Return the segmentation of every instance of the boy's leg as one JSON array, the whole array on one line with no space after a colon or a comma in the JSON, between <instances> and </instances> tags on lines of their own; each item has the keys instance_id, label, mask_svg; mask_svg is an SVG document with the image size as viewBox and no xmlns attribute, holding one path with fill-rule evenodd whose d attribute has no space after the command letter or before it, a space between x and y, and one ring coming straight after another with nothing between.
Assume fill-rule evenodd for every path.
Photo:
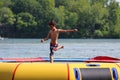
<instances>
[{"instance_id":1,"label":"boy's leg","mask_svg":"<svg viewBox=\"0 0 120 80\"><path fill-rule=\"evenodd\" d=\"M53 57L54 56L50 55L50 63L53 63Z\"/></svg>"},{"instance_id":2,"label":"boy's leg","mask_svg":"<svg viewBox=\"0 0 120 80\"><path fill-rule=\"evenodd\" d=\"M53 57L54 51L53 53L53 48L50 48L50 63L53 63Z\"/></svg>"},{"instance_id":3,"label":"boy's leg","mask_svg":"<svg viewBox=\"0 0 120 80\"><path fill-rule=\"evenodd\" d=\"M54 47L54 51L56 51L60 49L64 48L64 46L59 46L55 48Z\"/></svg>"}]
</instances>

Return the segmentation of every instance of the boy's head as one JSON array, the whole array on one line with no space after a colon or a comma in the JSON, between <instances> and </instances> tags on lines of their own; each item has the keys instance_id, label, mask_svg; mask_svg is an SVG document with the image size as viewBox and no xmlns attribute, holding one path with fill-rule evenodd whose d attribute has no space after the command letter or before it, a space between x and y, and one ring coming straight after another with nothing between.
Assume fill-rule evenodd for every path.
<instances>
[{"instance_id":1,"label":"boy's head","mask_svg":"<svg viewBox=\"0 0 120 80\"><path fill-rule=\"evenodd\" d=\"M50 23L49 21L49 26L52 27L52 26L56 27L56 25L55 21L51 21Z\"/></svg>"}]
</instances>

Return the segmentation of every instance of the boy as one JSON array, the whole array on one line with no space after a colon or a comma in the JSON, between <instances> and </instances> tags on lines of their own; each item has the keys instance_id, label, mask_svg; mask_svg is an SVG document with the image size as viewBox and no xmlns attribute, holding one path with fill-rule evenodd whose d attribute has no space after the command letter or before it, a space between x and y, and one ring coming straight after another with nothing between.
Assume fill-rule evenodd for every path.
<instances>
[{"instance_id":1,"label":"boy","mask_svg":"<svg viewBox=\"0 0 120 80\"><path fill-rule=\"evenodd\" d=\"M71 30L67 30L57 29L56 27L56 23L52 21L52 22L49 23L50 29L49 33L48 33L47 37L46 37L40 41L43 42L49 39L50 38L51 39L50 44L50 62L53 63L53 59L54 51L56 51L60 49L64 48L64 46L58 46L58 40L57 42L59 35L59 33L62 32L76 32L79 30L75 29Z\"/></svg>"}]
</instances>

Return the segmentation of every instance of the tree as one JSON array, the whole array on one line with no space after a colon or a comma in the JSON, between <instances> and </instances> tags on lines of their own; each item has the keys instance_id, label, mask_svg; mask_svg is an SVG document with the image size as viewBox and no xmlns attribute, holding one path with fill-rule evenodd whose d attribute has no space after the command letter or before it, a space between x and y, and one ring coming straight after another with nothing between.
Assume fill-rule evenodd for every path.
<instances>
[{"instance_id":1,"label":"tree","mask_svg":"<svg viewBox=\"0 0 120 80\"><path fill-rule=\"evenodd\" d=\"M65 10L64 6L59 6L57 9L56 7L54 12L55 14L55 19L54 17L55 21L57 21L57 25L59 28L63 28L65 25L64 21L65 17Z\"/></svg>"},{"instance_id":2,"label":"tree","mask_svg":"<svg viewBox=\"0 0 120 80\"><path fill-rule=\"evenodd\" d=\"M14 14L12 12L10 8L4 7L0 9L0 20L1 24L10 25L14 24L15 18L14 19Z\"/></svg>"},{"instance_id":3,"label":"tree","mask_svg":"<svg viewBox=\"0 0 120 80\"><path fill-rule=\"evenodd\" d=\"M16 33L20 35L18 36L25 37L31 37L31 33L32 35L34 33L35 34L34 32L36 29L37 22L36 22L34 17L29 13L25 12L27 13L20 13L17 15L17 19L16 26L18 30L18 33Z\"/></svg>"},{"instance_id":4,"label":"tree","mask_svg":"<svg viewBox=\"0 0 120 80\"><path fill-rule=\"evenodd\" d=\"M6 0L8 1L4 0L0 0L0 7L7 7L12 4L11 0Z\"/></svg>"},{"instance_id":5,"label":"tree","mask_svg":"<svg viewBox=\"0 0 120 80\"><path fill-rule=\"evenodd\" d=\"M105 7L100 3L96 2L96 4L90 5L88 3L84 3L87 5L85 7L81 7L83 8L79 10L79 14L81 14L79 17L80 24L79 22L78 24L82 27L80 29L82 33L84 33L83 37L84 36L89 37L94 37L94 33L96 29L98 29L102 30L102 28L104 28L105 23L106 25L106 20L105 20L108 15L108 13Z\"/></svg>"},{"instance_id":6,"label":"tree","mask_svg":"<svg viewBox=\"0 0 120 80\"><path fill-rule=\"evenodd\" d=\"M106 19L108 16L108 11L101 3L97 3L93 5L92 4L91 14L92 12L90 19L91 17L91 21L90 25L91 23L90 27L91 31L90 29L91 36L94 36L94 33L98 26L99 28L98 29L102 31L104 29L104 25L106 25L107 24ZM100 37L101 37L101 36L100 35Z\"/></svg>"},{"instance_id":7,"label":"tree","mask_svg":"<svg viewBox=\"0 0 120 80\"><path fill-rule=\"evenodd\" d=\"M109 33L110 31L110 37L114 36L113 37L116 35L120 35L119 31L120 33L119 25L120 27L120 10L119 3L114 0L111 0L111 1L108 7L109 13L109 15L108 20L110 28Z\"/></svg>"},{"instance_id":8,"label":"tree","mask_svg":"<svg viewBox=\"0 0 120 80\"><path fill-rule=\"evenodd\" d=\"M76 37L80 38L81 37L85 37L90 38L88 37L97 38L112 38L110 37L119 38L120 36L120 6L118 2L115 1L117 0L6 0L1 0L0 3L0 33L5 33L6 36L13 37L41 37L46 36L49 30L49 28L48 24L51 20L55 20L58 28L66 29L70 29L77 28L79 31L76 33L72 34L72 36L67 34L63 34L59 37L64 37L68 36L73 38ZM5 26L7 32L2 31L2 28Z\"/></svg>"},{"instance_id":9,"label":"tree","mask_svg":"<svg viewBox=\"0 0 120 80\"><path fill-rule=\"evenodd\" d=\"M39 14L38 15L38 20L37 18L38 22L38 27L37 31L39 35L38 34L39 37L44 36L46 36L48 32L49 28L48 24L50 21L55 19L55 15L54 11L55 7L55 0L36 0L40 3L38 4L41 5L41 9Z\"/></svg>"}]
</instances>

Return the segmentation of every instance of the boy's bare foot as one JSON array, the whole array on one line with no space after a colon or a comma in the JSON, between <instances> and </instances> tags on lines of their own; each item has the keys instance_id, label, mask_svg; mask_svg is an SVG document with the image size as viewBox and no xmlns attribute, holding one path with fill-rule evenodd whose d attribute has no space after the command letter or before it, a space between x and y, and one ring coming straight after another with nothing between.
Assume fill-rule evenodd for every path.
<instances>
[{"instance_id":1,"label":"boy's bare foot","mask_svg":"<svg viewBox=\"0 0 120 80\"><path fill-rule=\"evenodd\" d=\"M61 46L61 49L65 47L63 46Z\"/></svg>"},{"instance_id":2,"label":"boy's bare foot","mask_svg":"<svg viewBox=\"0 0 120 80\"><path fill-rule=\"evenodd\" d=\"M64 48L64 46L59 46L61 47L54 48L54 51L56 51L60 49Z\"/></svg>"}]
</instances>

